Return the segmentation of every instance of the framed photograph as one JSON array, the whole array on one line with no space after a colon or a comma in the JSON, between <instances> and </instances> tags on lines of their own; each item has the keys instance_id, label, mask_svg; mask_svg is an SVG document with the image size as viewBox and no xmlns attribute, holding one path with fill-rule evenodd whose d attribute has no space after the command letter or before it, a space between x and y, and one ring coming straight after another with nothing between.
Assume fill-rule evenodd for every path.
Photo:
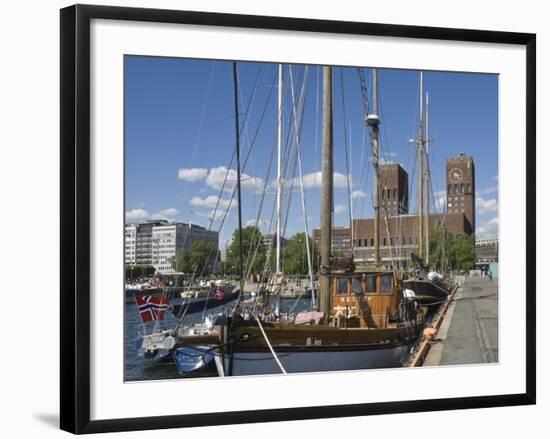
<instances>
[{"instance_id":1,"label":"framed photograph","mask_svg":"<svg viewBox=\"0 0 550 439\"><path fill-rule=\"evenodd\" d=\"M535 34L165 10L76 5L61 10L61 428L74 434L535 404L535 136Z\"/></svg>"}]
</instances>

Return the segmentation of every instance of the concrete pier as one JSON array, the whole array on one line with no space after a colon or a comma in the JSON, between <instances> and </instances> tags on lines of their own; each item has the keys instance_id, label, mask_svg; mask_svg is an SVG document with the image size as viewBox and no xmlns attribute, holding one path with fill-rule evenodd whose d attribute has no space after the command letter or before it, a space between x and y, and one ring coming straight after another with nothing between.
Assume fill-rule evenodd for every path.
<instances>
[{"instance_id":1,"label":"concrete pier","mask_svg":"<svg viewBox=\"0 0 550 439\"><path fill-rule=\"evenodd\" d=\"M424 362L424 366L488 363L498 362L498 283L487 278L466 278L464 283L457 293L449 308L436 338L430 349Z\"/></svg>"}]
</instances>

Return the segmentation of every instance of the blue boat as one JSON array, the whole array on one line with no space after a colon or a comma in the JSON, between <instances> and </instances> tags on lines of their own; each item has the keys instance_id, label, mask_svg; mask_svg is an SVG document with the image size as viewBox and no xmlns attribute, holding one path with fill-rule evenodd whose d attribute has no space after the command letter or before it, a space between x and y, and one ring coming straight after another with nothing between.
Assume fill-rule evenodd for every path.
<instances>
[{"instance_id":1,"label":"blue boat","mask_svg":"<svg viewBox=\"0 0 550 439\"><path fill-rule=\"evenodd\" d=\"M218 300L217 298L213 297L208 297L201 299L193 300L192 302L177 304L172 305L172 311L175 316L179 316L183 307L185 310L185 314L188 315L193 314L199 312L207 311L218 307L226 305L234 301L239 297L240 292L241 291L237 290L230 293L224 294L223 298Z\"/></svg>"},{"instance_id":2,"label":"blue boat","mask_svg":"<svg viewBox=\"0 0 550 439\"><path fill-rule=\"evenodd\" d=\"M182 376L186 376L211 369L215 367L215 356L212 352L212 346L202 346L188 346L173 350L172 355L179 372Z\"/></svg>"}]
</instances>

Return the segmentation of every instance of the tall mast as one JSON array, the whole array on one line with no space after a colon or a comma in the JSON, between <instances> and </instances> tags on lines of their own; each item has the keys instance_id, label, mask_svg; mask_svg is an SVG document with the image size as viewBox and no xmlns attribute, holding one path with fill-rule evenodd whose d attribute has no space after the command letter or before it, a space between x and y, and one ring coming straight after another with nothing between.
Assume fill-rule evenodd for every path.
<instances>
[{"instance_id":1,"label":"tall mast","mask_svg":"<svg viewBox=\"0 0 550 439\"><path fill-rule=\"evenodd\" d=\"M430 192L430 179L429 156L429 142L430 138L429 127L429 95L430 94L426 93L426 102L425 106L426 118L426 137L425 141L426 149L426 165L425 176L426 184L425 217L425 252L426 256L425 259L427 266L429 263L430 250L429 247L429 214Z\"/></svg>"},{"instance_id":2,"label":"tall mast","mask_svg":"<svg viewBox=\"0 0 550 439\"><path fill-rule=\"evenodd\" d=\"M278 129L277 136L278 144L277 167L277 182L276 213L277 217L276 238L276 273L282 273L281 264L281 201L282 179L281 175L282 161L282 104L282 64L278 64Z\"/></svg>"},{"instance_id":3,"label":"tall mast","mask_svg":"<svg viewBox=\"0 0 550 439\"><path fill-rule=\"evenodd\" d=\"M418 241L419 257L424 260L424 254L423 250L424 244L423 231L424 233L423 220L424 192L423 183L424 179L423 160L424 160L423 153L423 145L424 141L423 136L423 73L421 70L420 75L419 111L419 120L418 143L418 161L419 165L418 182Z\"/></svg>"},{"instance_id":4,"label":"tall mast","mask_svg":"<svg viewBox=\"0 0 550 439\"><path fill-rule=\"evenodd\" d=\"M233 74L234 96L235 125L236 147L237 175L237 186L238 208L239 247L239 268L240 292L242 293L244 289L243 268L243 256L242 233L242 215L241 192L241 173L240 150L239 118L238 91L238 87L237 66L236 62L233 62ZM242 297L241 293L238 298Z\"/></svg>"},{"instance_id":5,"label":"tall mast","mask_svg":"<svg viewBox=\"0 0 550 439\"><path fill-rule=\"evenodd\" d=\"M367 115L366 122L372 131L373 153L374 181L374 199L373 203L374 213L374 260L376 268L380 266L380 247L379 243L380 239L380 211L379 168L379 125L380 121L378 113L378 90L377 69L372 69L373 93L373 113Z\"/></svg>"},{"instance_id":6,"label":"tall mast","mask_svg":"<svg viewBox=\"0 0 550 439\"><path fill-rule=\"evenodd\" d=\"M320 275L321 273L320 286L319 309L328 318L330 307L330 285L328 276L331 266L331 248L333 185L333 132L332 117L333 113L332 92L332 68L329 66L323 66L323 102L322 125L322 180L321 213L320 266Z\"/></svg>"}]
</instances>

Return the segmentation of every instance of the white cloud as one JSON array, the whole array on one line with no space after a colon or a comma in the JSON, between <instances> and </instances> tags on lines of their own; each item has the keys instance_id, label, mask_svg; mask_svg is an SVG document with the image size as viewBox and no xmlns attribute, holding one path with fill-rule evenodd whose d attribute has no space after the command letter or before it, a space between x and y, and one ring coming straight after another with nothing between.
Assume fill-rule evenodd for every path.
<instances>
[{"instance_id":1,"label":"white cloud","mask_svg":"<svg viewBox=\"0 0 550 439\"><path fill-rule=\"evenodd\" d=\"M257 226L260 228L269 227L271 222L263 219L259 219L258 222ZM256 224L256 219L250 219L246 221L245 226L249 227L250 226L255 226Z\"/></svg>"},{"instance_id":2,"label":"white cloud","mask_svg":"<svg viewBox=\"0 0 550 439\"><path fill-rule=\"evenodd\" d=\"M476 207L477 211L479 214L490 213L494 213L498 211L498 203L496 199L495 198L489 199L485 199L481 197L477 197L479 198L476 198Z\"/></svg>"},{"instance_id":3,"label":"white cloud","mask_svg":"<svg viewBox=\"0 0 550 439\"><path fill-rule=\"evenodd\" d=\"M390 158L384 157L380 157L379 155L379 161L378 159L379 165L395 164L399 163L397 161L393 160ZM392 157L396 157L396 154L394 153L389 153L385 155ZM374 161L374 157L370 155L369 159L370 163ZM401 163L400 165L403 167L404 167Z\"/></svg>"},{"instance_id":4,"label":"white cloud","mask_svg":"<svg viewBox=\"0 0 550 439\"><path fill-rule=\"evenodd\" d=\"M226 212L218 209L217 211L213 210L208 213L208 219L210 220L214 219L215 220L220 220L224 218Z\"/></svg>"},{"instance_id":5,"label":"white cloud","mask_svg":"<svg viewBox=\"0 0 550 439\"><path fill-rule=\"evenodd\" d=\"M352 199L355 199L362 198L366 197L366 193L360 190L356 190L352 191Z\"/></svg>"},{"instance_id":6,"label":"white cloud","mask_svg":"<svg viewBox=\"0 0 550 439\"><path fill-rule=\"evenodd\" d=\"M220 166L215 168L211 168L207 177L206 178L206 184L211 187L218 190L224 187L224 191L228 192L232 192L237 182L237 173L234 169L229 169L224 166ZM263 188L264 180L258 177L253 177L243 173L241 173L241 189L244 191L250 191L261 192ZM223 185L225 180L225 186Z\"/></svg>"},{"instance_id":7,"label":"white cloud","mask_svg":"<svg viewBox=\"0 0 550 439\"><path fill-rule=\"evenodd\" d=\"M322 185L322 171L317 171L319 172L315 172L303 175L303 183L305 189L320 188ZM333 182L334 188L347 188L347 176L338 172L334 172L333 177ZM299 187L300 181L298 177L293 180L293 185Z\"/></svg>"},{"instance_id":8,"label":"white cloud","mask_svg":"<svg viewBox=\"0 0 550 439\"><path fill-rule=\"evenodd\" d=\"M492 186L480 190L478 193L481 195L486 195L498 192L498 186Z\"/></svg>"},{"instance_id":9,"label":"white cloud","mask_svg":"<svg viewBox=\"0 0 550 439\"><path fill-rule=\"evenodd\" d=\"M149 212L143 209L139 208L137 209L133 209L129 211L126 211L125 216L127 221L136 221L143 220L149 218L151 216Z\"/></svg>"},{"instance_id":10,"label":"white cloud","mask_svg":"<svg viewBox=\"0 0 550 439\"><path fill-rule=\"evenodd\" d=\"M433 193L434 201L434 207L437 209L443 209L445 208L446 198L446 192L444 191L437 191Z\"/></svg>"},{"instance_id":11,"label":"white cloud","mask_svg":"<svg viewBox=\"0 0 550 439\"><path fill-rule=\"evenodd\" d=\"M213 220L211 219L217 220L221 220L225 215L226 211L218 209L219 210L211 210L207 212L194 212L195 214L199 216L208 218L208 220Z\"/></svg>"},{"instance_id":12,"label":"white cloud","mask_svg":"<svg viewBox=\"0 0 550 439\"><path fill-rule=\"evenodd\" d=\"M220 198L218 203L218 196L211 195L203 199L199 197L193 197L189 203L194 206L203 207L216 208L216 205L218 205L218 210L222 209L223 210L227 209L228 206L235 207L237 204L236 200L232 202L228 199L224 199Z\"/></svg>"},{"instance_id":13,"label":"white cloud","mask_svg":"<svg viewBox=\"0 0 550 439\"><path fill-rule=\"evenodd\" d=\"M125 212L126 221L141 221L149 219L174 219L179 212L177 208L169 208L161 210L152 214L146 210L141 208L133 209Z\"/></svg>"},{"instance_id":14,"label":"white cloud","mask_svg":"<svg viewBox=\"0 0 550 439\"><path fill-rule=\"evenodd\" d=\"M153 218L166 219L171 219L175 217L179 212L178 209L174 208L166 208L168 209L161 210L157 212L152 215Z\"/></svg>"},{"instance_id":15,"label":"white cloud","mask_svg":"<svg viewBox=\"0 0 550 439\"><path fill-rule=\"evenodd\" d=\"M498 235L498 223L499 225L498 217L494 217L476 228L476 235L481 238L494 237Z\"/></svg>"},{"instance_id":16,"label":"white cloud","mask_svg":"<svg viewBox=\"0 0 550 439\"><path fill-rule=\"evenodd\" d=\"M340 204L336 204L334 207L334 213L336 214L340 214L346 211L347 210L346 206Z\"/></svg>"},{"instance_id":17,"label":"white cloud","mask_svg":"<svg viewBox=\"0 0 550 439\"><path fill-rule=\"evenodd\" d=\"M204 168L183 168L178 170L178 179L193 182L200 181L205 179L208 173L208 169Z\"/></svg>"}]
</instances>

